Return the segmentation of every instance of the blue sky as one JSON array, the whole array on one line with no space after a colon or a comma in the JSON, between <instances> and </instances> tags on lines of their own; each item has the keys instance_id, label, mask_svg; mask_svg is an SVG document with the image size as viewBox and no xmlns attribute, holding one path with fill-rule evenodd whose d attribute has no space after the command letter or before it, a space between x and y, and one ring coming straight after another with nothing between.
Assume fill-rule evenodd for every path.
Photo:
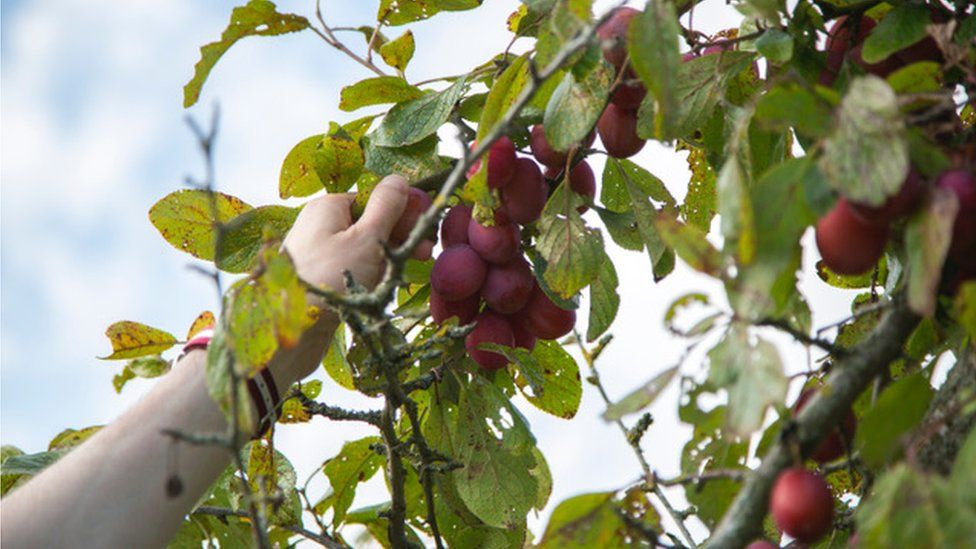
<instances>
[{"instance_id":1,"label":"blue sky","mask_svg":"<svg viewBox=\"0 0 976 549\"><path fill-rule=\"evenodd\" d=\"M209 283L187 268L190 258L170 248L149 224L146 213L156 200L182 185L184 175L200 172L201 160L183 120L181 87L190 76L200 45L218 37L227 20L231 3L182 0L130 2L44 0L4 2L2 17L2 99L0 234L0 440L37 452L61 429L108 422L152 387L152 382L135 380L116 396L110 381L122 364L97 361L110 348L102 332L112 321L139 320L181 335L198 312L216 307ZM279 164L293 144L324 129L330 120L345 121L354 116L336 109L340 86L368 76L364 69L325 46L310 32L283 37L247 39L236 46L218 65L192 113L205 120L218 99L223 117L216 152L217 186L253 204L276 203ZM705 289L721 303L718 286L682 268L662 284L653 285L647 258L610 246L625 297L615 328L617 340L603 356L603 377L612 395L618 397L671 365L683 351L682 343L671 340L661 324L663 312L673 298L691 289ZM618 488L638 477L639 469L619 432L598 418L603 406L589 385L578 417L570 423L544 415L520 401L550 462L555 480L553 503L577 492ZM411 80L456 73L478 65L509 42L503 21L517 4L516 0L495 0L473 14L447 14L413 27L417 40L417 57L407 73ZM366 434L360 427L315 421L311 426L284 427L278 441L303 475L334 454L345 440ZM645 440L651 464L665 475L677 473L680 446L687 432L675 419L677 392L673 386L652 409L656 419ZM652 143L635 159L664 180L676 196L683 196L687 179L684 156ZM366 24L372 20L376 2L328 1L327 16L333 24ZM844 295L809 281L803 286L811 299L824 301L814 312L819 324L844 315ZM696 14L696 27L710 33L739 20L723 6ZM364 406L363 398L328 383L322 399L341 405ZM804 367L805 353L778 340L791 370ZM311 15L314 1L279 2L280 9ZM384 487L373 481L358 502L375 501ZM701 357L693 357L685 371L696 372ZM351 36L350 45L361 48L358 36Z\"/></svg>"}]
</instances>

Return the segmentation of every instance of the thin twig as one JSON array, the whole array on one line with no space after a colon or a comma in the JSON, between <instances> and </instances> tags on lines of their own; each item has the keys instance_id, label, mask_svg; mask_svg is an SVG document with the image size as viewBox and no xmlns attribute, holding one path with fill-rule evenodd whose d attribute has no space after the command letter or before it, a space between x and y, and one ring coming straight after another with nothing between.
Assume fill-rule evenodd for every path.
<instances>
[{"instance_id":1,"label":"thin twig","mask_svg":"<svg viewBox=\"0 0 976 549\"><path fill-rule=\"evenodd\" d=\"M319 534L298 526L288 525L278 525L278 527L288 531L302 536L309 540L331 549L346 549L347 546L323 534ZM211 516L224 519L228 517L249 518L248 513L227 508L211 506L202 506L195 509L192 514Z\"/></svg>"}]
</instances>

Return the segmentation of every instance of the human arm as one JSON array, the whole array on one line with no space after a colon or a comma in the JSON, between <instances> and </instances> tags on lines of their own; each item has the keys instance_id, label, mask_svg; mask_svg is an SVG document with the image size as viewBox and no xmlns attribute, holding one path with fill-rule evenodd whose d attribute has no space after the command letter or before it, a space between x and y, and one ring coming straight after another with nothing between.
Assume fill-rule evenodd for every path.
<instances>
[{"instance_id":1,"label":"human arm","mask_svg":"<svg viewBox=\"0 0 976 549\"><path fill-rule=\"evenodd\" d=\"M173 535L186 514L227 465L230 454L222 447L181 444L178 473L184 488L179 495L169 498L164 488L172 467L167 461L171 442L162 430L208 433L226 431L226 419L208 394L205 379L206 351L200 349L189 352L141 401L52 466L5 498L0 506L2 517L2 544L11 547L162 547ZM349 209L352 195L329 195L311 201L303 210L284 243L301 278L313 284L342 291L344 269L364 286L374 286L383 270L383 259L379 241L386 240L407 204L406 181L391 177L376 187L361 219L354 224ZM294 347L277 352L268 367L281 391L316 369L339 322L333 312L324 312Z\"/></svg>"}]
</instances>

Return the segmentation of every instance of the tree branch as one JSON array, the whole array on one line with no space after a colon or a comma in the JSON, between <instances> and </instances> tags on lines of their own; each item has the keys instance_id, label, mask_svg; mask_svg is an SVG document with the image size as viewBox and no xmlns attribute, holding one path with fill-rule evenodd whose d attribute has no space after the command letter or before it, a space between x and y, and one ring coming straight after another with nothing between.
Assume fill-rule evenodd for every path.
<instances>
[{"instance_id":1,"label":"tree branch","mask_svg":"<svg viewBox=\"0 0 976 549\"><path fill-rule=\"evenodd\" d=\"M741 547L762 534L762 522L767 510L769 494L773 484L781 471L794 463L793 448L798 443L802 455L807 457L816 446L842 419L846 411L873 379L901 354L902 345L919 322L919 317L909 310L903 295L896 295L890 310L868 339L851 349L848 355L838 360L826 384L803 409L792 423L794 439L780 438L767 454L761 465L749 478L731 505L707 544L709 548L732 549Z\"/></svg>"},{"instance_id":2,"label":"tree branch","mask_svg":"<svg viewBox=\"0 0 976 549\"><path fill-rule=\"evenodd\" d=\"M325 547L332 549L346 549L347 546L323 534L319 534L303 528L299 526L285 525L277 525L281 528L296 534L300 535ZM201 506L194 510L191 514L206 515L224 519L227 517L250 518L248 513L227 508L208 506Z\"/></svg>"},{"instance_id":3,"label":"tree branch","mask_svg":"<svg viewBox=\"0 0 976 549\"><path fill-rule=\"evenodd\" d=\"M959 353L957 362L933 399L922 423L925 428L920 439L916 441L916 459L926 469L945 476L951 471L956 455L970 433L976 425L976 413L960 413L966 405L971 404L976 395L976 347L971 345Z\"/></svg>"}]
</instances>

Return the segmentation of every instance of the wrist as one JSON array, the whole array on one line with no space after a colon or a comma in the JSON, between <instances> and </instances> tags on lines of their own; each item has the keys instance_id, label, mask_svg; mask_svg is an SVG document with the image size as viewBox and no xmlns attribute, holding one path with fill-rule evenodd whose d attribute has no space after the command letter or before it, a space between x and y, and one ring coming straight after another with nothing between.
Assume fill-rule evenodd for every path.
<instances>
[{"instance_id":1,"label":"wrist","mask_svg":"<svg viewBox=\"0 0 976 549\"><path fill-rule=\"evenodd\" d=\"M292 384L303 379L312 373L320 364L325 353L339 324L339 319L335 313L324 309L321 315L314 324L305 331L295 346L286 349L282 348L278 350L267 366L281 391L287 391Z\"/></svg>"}]
</instances>

